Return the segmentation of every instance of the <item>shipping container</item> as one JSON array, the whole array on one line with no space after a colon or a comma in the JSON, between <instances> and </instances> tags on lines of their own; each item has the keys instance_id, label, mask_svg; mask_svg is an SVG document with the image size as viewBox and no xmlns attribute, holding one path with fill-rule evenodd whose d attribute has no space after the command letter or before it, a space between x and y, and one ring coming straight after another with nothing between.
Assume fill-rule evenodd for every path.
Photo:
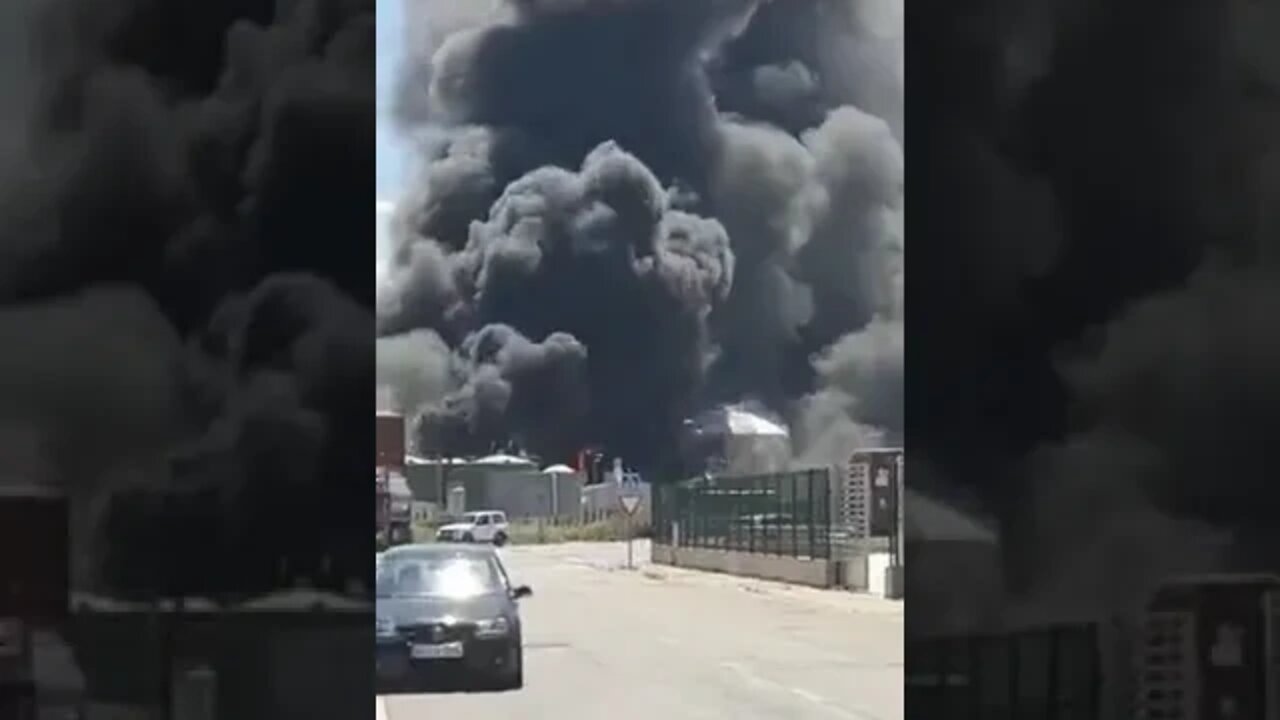
<instances>
[{"instance_id":1,"label":"shipping container","mask_svg":"<svg viewBox=\"0 0 1280 720\"><path fill-rule=\"evenodd\" d=\"M67 496L58 489L34 485L21 485L0 481L0 617L21 617L31 624L52 626L64 619L68 608L69 563L69 506Z\"/></svg>"},{"instance_id":2,"label":"shipping container","mask_svg":"<svg viewBox=\"0 0 1280 720\"><path fill-rule=\"evenodd\" d=\"M403 415L390 412L378 412L376 416L376 453L375 468L388 468L400 472L404 470L406 458L406 427Z\"/></svg>"},{"instance_id":3,"label":"shipping container","mask_svg":"<svg viewBox=\"0 0 1280 720\"><path fill-rule=\"evenodd\" d=\"M45 486L0 480L0 717L18 720L35 717L36 701L33 655L33 632L39 628L59 627L67 616L69 601L69 507L66 495L59 490Z\"/></svg>"}]
</instances>

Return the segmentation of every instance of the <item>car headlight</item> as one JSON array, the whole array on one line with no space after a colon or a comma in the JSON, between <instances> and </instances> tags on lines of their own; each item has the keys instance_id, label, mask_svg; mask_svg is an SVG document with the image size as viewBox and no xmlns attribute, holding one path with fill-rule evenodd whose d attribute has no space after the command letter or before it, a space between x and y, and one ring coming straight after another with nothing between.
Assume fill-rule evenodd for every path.
<instances>
[{"instance_id":1,"label":"car headlight","mask_svg":"<svg viewBox=\"0 0 1280 720\"><path fill-rule=\"evenodd\" d=\"M477 637L497 637L504 636L509 632L510 628L508 620L504 617L495 617L495 618L484 620L477 622L476 633Z\"/></svg>"},{"instance_id":2,"label":"car headlight","mask_svg":"<svg viewBox=\"0 0 1280 720\"><path fill-rule=\"evenodd\" d=\"M376 620L376 632L379 637L388 637L397 635L395 622L390 617L378 617Z\"/></svg>"}]
</instances>

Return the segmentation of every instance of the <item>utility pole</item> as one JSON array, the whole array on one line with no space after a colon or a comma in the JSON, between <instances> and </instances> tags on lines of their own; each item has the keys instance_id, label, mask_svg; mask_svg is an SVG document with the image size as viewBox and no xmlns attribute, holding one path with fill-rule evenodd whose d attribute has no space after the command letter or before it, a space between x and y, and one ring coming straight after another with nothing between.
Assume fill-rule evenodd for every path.
<instances>
[{"instance_id":1,"label":"utility pole","mask_svg":"<svg viewBox=\"0 0 1280 720\"><path fill-rule=\"evenodd\" d=\"M896 566L905 567L905 458L905 452L899 452L896 458L897 491L896 516L897 550L895 560Z\"/></svg>"}]
</instances>

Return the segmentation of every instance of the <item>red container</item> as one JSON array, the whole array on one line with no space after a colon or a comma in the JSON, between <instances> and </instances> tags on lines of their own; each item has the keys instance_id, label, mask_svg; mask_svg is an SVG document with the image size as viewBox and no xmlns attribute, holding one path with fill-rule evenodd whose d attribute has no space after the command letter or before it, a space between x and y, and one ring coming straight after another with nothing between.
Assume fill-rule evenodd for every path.
<instances>
[{"instance_id":1,"label":"red container","mask_svg":"<svg viewBox=\"0 0 1280 720\"><path fill-rule=\"evenodd\" d=\"M0 481L0 618L13 617L21 618L28 624L38 626L58 625L66 616L69 606L69 505L66 495L59 490L36 485L20 486Z\"/></svg>"},{"instance_id":2,"label":"red container","mask_svg":"<svg viewBox=\"0 0 1280 720\"><path fill-rule=\"evenodd\" d=\"M32 659L32 631L40 627L59 626L66 616L69 604L68 542L69 506L64 493L46 487L0 481L0 718L35 719L35 689Z\"/></svg>"},{"instance_id":3,"label":"red container","mask_svg":"<svg viewBox=\"0 0 1280 720\"><path fill-rule=\"evenodd\" d=\"M395 413L387 412L379 412L376 416L376 451L375 468L388 468L400 472L404 471L406 450L405 423L403 416Z\"/></svg>"}]
</instances>

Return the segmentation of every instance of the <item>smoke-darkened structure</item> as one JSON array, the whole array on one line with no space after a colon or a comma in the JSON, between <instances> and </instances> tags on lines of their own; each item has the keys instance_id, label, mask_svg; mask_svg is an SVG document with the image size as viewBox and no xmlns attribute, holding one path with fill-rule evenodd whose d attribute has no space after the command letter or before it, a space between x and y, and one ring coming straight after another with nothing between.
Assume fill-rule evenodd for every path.
<instances>
[{"instance_id":1,"label":"smoke-darkened structure","mask_svg":"<svg viewBox=\"0 0 1280 720\"><path fill-rule=\"evenodd\" d=\"M368 516L349 510L368 505L368 389L372 381L373 296L366 273L355 267L368 242L368 199L373 183L373 2L330 0L309 3L240 1L198 7L143 0L109 3L58 0L5 6L2 74L7 119L0 150L0 332L6 339L0 373L0 437L38 449L17 473L69 488L73 507L75 589L111 593L256 594L303 574L336 590L368 577ZM174 557L195 571L179 575Z\"/></svg>"},{"instance_id":2,"label":"smoke-darkened structure","mask_svg":"<svg viewBox=\"0 0 1280 720\"><path fill-rule=\"evenodd\" d=\"M752 401L804 428L805 451L840 457L861 441L878 442L901 431L903 193L901 4L837 0L561 0L512 2L453 12L441 1L405 5L417 31L401 74L398 116L418 149L416 174L390 220L393 241L378 297L380 383L390 386L397 405L420 418L415 438L422 451L463 454L511 440L551 461L570 461L582 447L600 447L641 470L676 474L683 421L715 406ZM416 336L418 374L402 350Z\"/></svg>"}]
</instances>

